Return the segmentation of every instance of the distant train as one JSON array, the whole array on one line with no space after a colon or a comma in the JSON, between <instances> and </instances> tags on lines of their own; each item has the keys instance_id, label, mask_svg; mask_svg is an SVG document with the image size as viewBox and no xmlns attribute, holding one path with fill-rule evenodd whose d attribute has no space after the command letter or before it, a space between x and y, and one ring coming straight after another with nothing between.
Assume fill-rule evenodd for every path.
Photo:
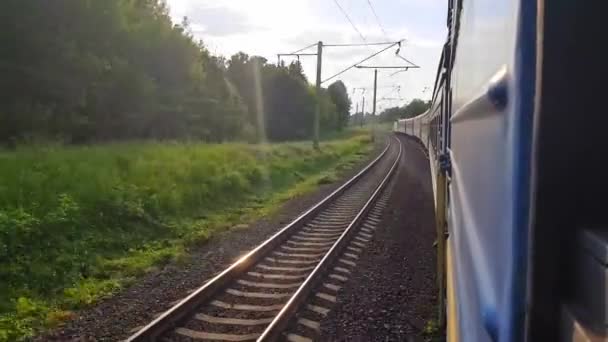
<instances>
[{"instance_id":1,"label":"distant train","mask_svg":"<svg viewBox=\"0 0 608 342\"><path fill-rule=\"evenodd\" d=\"M438 232L438 280L445 303L441 304L440 320L447 316L448 341L606 341L608 322L608 217L607 210L608 177L605 172L608 163L606 107L604 103L606 47L600 47L598 37L605 37L605 10L600 7L600 1L450 0L448 6L448 36L439 63L430 110L416 117L395 122L394 130L414 137L428 149L432 173Z\"/></svg>"}]
</instances>

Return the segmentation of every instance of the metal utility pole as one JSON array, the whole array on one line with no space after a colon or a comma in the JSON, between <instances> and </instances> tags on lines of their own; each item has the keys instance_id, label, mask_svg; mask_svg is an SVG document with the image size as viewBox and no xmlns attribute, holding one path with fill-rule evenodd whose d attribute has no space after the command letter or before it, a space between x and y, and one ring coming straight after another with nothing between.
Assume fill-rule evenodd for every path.
<instances>
[{"instance_id":1,"label":"metal utility pole","mask_svg":"<svg viewBox=\"0 0 608 342\"><path fill-rule=\"evenodd\" d=\"M317 97L315 113L314 121L313 134L313 147L318 150L319 147L319 139L320 123L321 101L321 82L322 60L322 56L323 44L320 40L317 45L317 62L316 85L316 93Z\"/></svg>"},{"instance_id":2,"label":"metal utility pole","mask_svg":"<svg viewBox=\"0 0 608 342\"><path fill-rule=\"evenodd\" d=\"M373 102L372 123L372 143L375 139L375 127L376 115L377 95L377 83L378 69L374 69L374 87Z\"/></svg>"},{"instance_id":3,"label":"metal utility pole","mask_svg":"<svg viewBox=\"0 0 608 342\"><path fill-rule=\"evenodd\" d=\"M375 131L375 118L376 112L377 96L376 98L377 92L377 81L378 69L401 69L404 71L414 68L420 68L416 65L408 66L364 66L356 65L355 67L359 69L374 69L374 94L373 101L372 124L372 140L373 142Z\"/></svg>"},{"instance_id":4,"label":"metal utility pole","mask_svg":"<svg viewBox=\"0 0 608 342\"><path fill-rule=\"evenodd\" d=\"M360 124L361 127L363 127L365 120L365 96L363 96L362 103L362 114Z\"/></svg>"},{"instance_id":5,"label":"metal utility pole","mask_svg":"<svg viewBox=\"0 0 608 342\"><path fill-rule=\"evenodd\" d=\"M381 42L373 43L367 42L364 44L325 44L321 41L291 53L281 54L277 54L277 59L278 67L281 63L281 56L297 56L299 61L299 56L317 56L316 90L317 100L313 124L313 148L319 149L320 122L321 108L321 85L326 82L337 77L347 71L372 58L393 47L398 45L400 48L402 40L394 42ZM368 46L371 45L389 45L385 48L380 50L341 71L324 80L321 79L323 47L343 47L364 46ZM317 53L302 53L302 52L315 46L317 46ZM365 106L363 101L363 117L365 113Z\"/></svg>"}]
</instances>

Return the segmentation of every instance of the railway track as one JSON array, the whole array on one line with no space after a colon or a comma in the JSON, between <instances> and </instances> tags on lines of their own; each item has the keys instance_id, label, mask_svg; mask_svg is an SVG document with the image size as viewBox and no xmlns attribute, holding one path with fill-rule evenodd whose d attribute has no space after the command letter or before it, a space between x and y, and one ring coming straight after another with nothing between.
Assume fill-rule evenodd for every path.
<instances>
[{"instance_id":1,"label":"railway track","mask_svg":"<svg viewBox=\"0 0 608 342\"><path fill-rule=\"evenodd\" d=\"M269 341L283 339L298 342L309 342L319 327L319 319L328 313L335 300L335 294L342 287L366 243L372 238L373 231L380 220L381 211L386 204L387 198L381 198L382 191L396 168L402 152L401 143L391 136L382 154L346 183L266 241L130 337L126 341ZM298 311L309 312L308 318L293 319Z\"/></svg>"}]
</instances>

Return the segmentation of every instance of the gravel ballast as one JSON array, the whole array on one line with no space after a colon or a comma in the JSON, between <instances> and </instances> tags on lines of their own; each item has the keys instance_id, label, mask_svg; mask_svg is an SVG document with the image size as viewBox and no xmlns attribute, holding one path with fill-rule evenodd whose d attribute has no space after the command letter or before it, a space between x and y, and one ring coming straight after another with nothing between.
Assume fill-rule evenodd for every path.
<instances>
[{"instance_id":1,"label":"gravel ballast","mask_svg":"<svg viewBox=\"0 0 608 342\"><path fill-rule=\"evenodd\" d=\"M329 194L359 171L381 152L385 145L383 139L377 139L381 141L370 156L342 175L339 181L329 184L322 185L313 193L292 199L283 204L276 214L249 224L245 227L228 231L213 238L204 245L191 250L189 261L182 264L171 264L158 271L151 272L123 291L110 298L103 300L91 307L76 313L75 317L64 325L35 339L37 341L116 341L124 339L149 322L234 262L242 255L255 247L313 205Z\"/></svg>"},{"instance_id":2,"label":"gravel ballast","mask_svg":"<svg viewBox=\"0 0 608 342\"><path fill-rule=\"evenodd\" d=\"M424 333L425 328L437 315L436 256L433 244L435 240L434 217L432 188L428 161L422 148L418 143L404 136L400 136L404 149L402 160L391 191L390 199L379 227L357 263L356 267L346 286L339 294L337 304L321 325L321 341L423 341L431 338Z\"/></svg>"}]
</instances>

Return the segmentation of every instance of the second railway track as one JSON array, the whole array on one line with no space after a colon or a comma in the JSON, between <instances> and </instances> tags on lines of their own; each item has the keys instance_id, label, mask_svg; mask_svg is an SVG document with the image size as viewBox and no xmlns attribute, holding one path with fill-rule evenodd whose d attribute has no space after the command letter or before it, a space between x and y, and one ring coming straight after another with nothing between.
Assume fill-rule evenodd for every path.
<instances>
[{"instance_id":1,"label":"second railway track","mask_svg":"<svg viewBox=\"0 0 608 342\"><path fill-rule=\"evenodd\" d=\"M313 289L325 278L347 279L343 273L349 271L342 267L333 267L337 258L348 253L349 244L354 237L355 230L367 219L369 213L397 166L402 152L401 143L391 136L382 154L355 176L335 191L221 273L127 339L129 341L266 341L281 339L290 320L307 299ZM320 313L328 309L321 306L308 304L309 308Z\"/></svg>"}]
</instances>

